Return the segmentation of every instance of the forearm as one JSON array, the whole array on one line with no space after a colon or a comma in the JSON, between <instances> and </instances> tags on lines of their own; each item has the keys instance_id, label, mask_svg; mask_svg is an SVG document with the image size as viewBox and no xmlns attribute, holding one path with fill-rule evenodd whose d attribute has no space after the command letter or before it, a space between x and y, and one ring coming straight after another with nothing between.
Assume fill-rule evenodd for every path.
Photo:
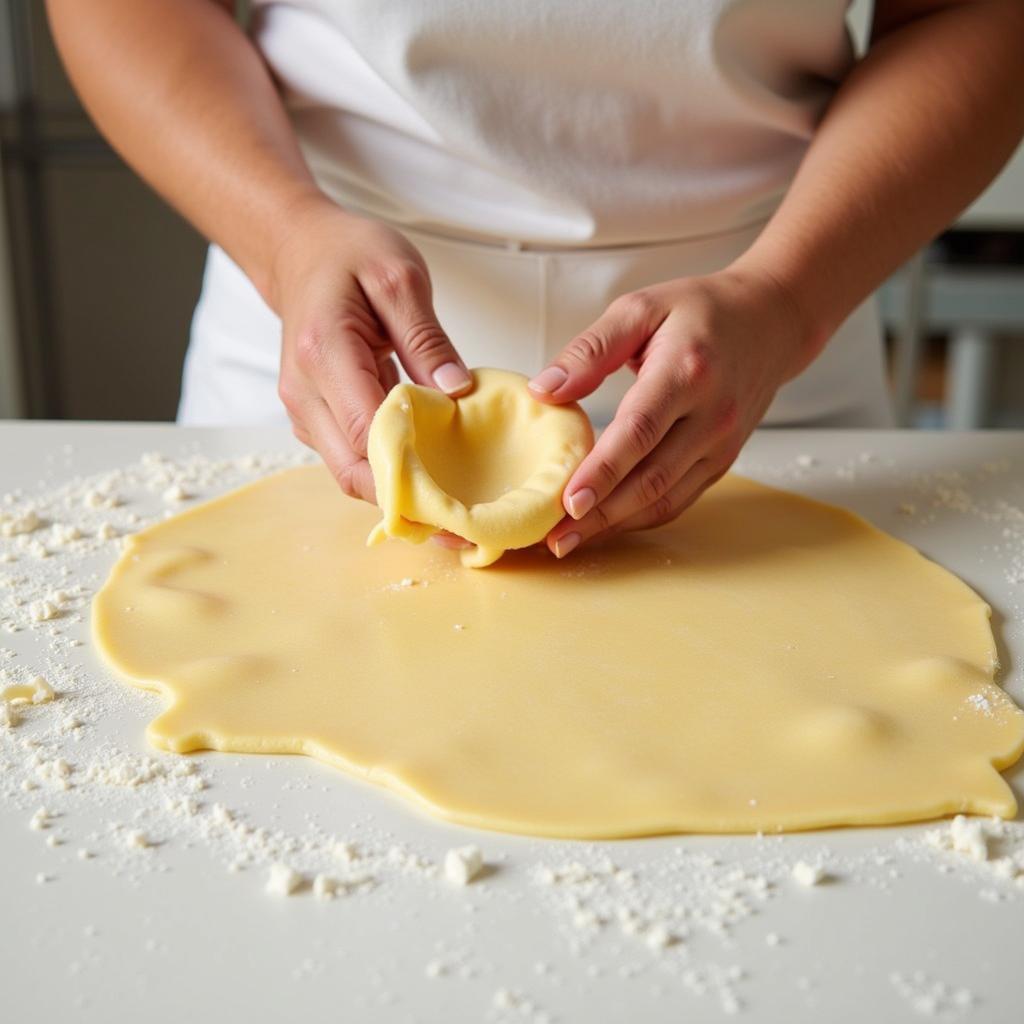
<instances>
[{"instance_id":1,"label":"forearm","mask_svg":"<svg viewBox=\"0 0 1024 1024\"><path fill-rule=\"evenodd\" d=\"M98 126L124 158L203 233L226 249L270 300L272 260L298 207L319 196L269 74L254 46L221 4L207 0L47 0L55 38L75 86Z\"/></svg>"},{"instance_id":2,"label":"forearm","mask_svg":"<svg viewBox=\"0 0 1024 1024\"><path fill-rule=\"evenodd\" d=\"M906 259L945 226L978 195L1006 161L1024 131L1024 6L1017 0L979 0L947 7L892 29L877 42L837 92L782 204L755 243L736 266L763 271L780 283L793 301L806 338L801 361L810 362L849 312Z\"/></svg>"}]
</instances>

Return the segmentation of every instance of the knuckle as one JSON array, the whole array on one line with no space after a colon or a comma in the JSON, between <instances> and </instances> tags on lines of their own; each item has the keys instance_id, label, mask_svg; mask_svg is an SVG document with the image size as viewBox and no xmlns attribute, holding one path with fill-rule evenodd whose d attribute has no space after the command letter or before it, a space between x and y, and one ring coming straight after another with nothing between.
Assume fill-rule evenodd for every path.
<instances>
[{"instance_id":1,"label":"knuckle","mask_svg":"<svg viewBox=\"0 0 1024 1024\"><path fill-rule=\"evenodd\" d=\"M278 382L277 393L280 400L290 415L294 416L300 405L299 395L292 382L289 378L282 377Z\"/></svg>"},{"instance_id":2,"label":"knuckle","mask_svg":"<svg viewBox=\"0 0 1024 1024\"><path fill-rule=\"evenodd\" d=\"M563 354L563 360L585 368L600 360L606 352L606 344L603 338L592 329L588 329L573 339L566 348Z\"/></svg>"},{"instance_id":3,"label":"knuckle","mask_svg":"<svg viewBox=\"0 0 1024 1024\"><path fill-rule=\"evenodd\" d=\"M612 524L610 519L606 511L599 503L593 510L591 514L594 524L596 527L595 533L601 533L611 528Z\"/></svg>"},{"instance_id":4,"label":"knuckle","mask_svg":"<svg viewBox=\"0 0 1024 1024\"><path fill-rule=\"evenodd\" d=\"M343 465L331 467L332 474L341 490L347 495L354 498L360 497L357 484L356 463L347 463Z\"/></svg>"},{"instance_id":5,"label":"knuckle","mask_svg":"<svg viewBox=\"0 0 1024 1024\"><path fill-rule=\"evenodd\" d=\"M322 333L317 328L307 328L297 335L294 346L296 364L305 372L313 371L322 363L325 343Z\"/></svg>"},{"instance_id":6,"label":"knuckle","mask_svg":"<svg viewBox=\"0 0 1024 1024\"><path fill-rule=\"evenodd\" d=\"M666 468L660 464L654 463L644 469L639 477L639 491L645 503L649 505L658 501L668 491L670 484L670 477Z\"/></svg>"},{"instance_id":7,"label":"knuckle","mask_svg":"<svg viewBox=\"0 0 1024 1024\"><path fill-rule=\"evenodd\" d=\"M601 457L596 459L592 467L591 467L603 484L606 492L610 491L617 483L620 478L614 463L606 457Z\"/></svg>"},{"instance_id":8,"label":"knuckle","mask_svg":"<svg viewBox=\"0 0 1024 1024\"><path fill-rule=\"evenodd\" d=\"M637 290L623 295L616 299L612 304L616 313L629 320L633 321L646 322L655 314L655 301L649 293L643 290Z\"/></svg>"},{"instance_id":9,"label":"knuckle","mask_svg":"<svg viewBox=\"0 0 1024 1024\"><path fill-rule=\"evenodd\" d=\"M371 416L363 409L349 409L344 412L340 425L345 436L356 451L365 454L371 421Z\"/></svg>"},{"instance_id":10,"label":"knuckle","mask_svg":"<svg viewBox=\"0 0 1024 1024\"><path fill-rule=\"evenodd\" d=\"M416 292L424 283L425 273L416 263L410 260L396 260L376 269L375 278L378 290L386 301L396 301L412 292Z\"/></svg>"},{"instance_id":11,"label":"knuckle","mask_svg":"<svg viewBox=\"0 0 1024 1024\"><path fill-rule=\"evenodd\" d=\"M341 297L333 311L330 321L332 332L345 335L351 335L368 342L377 331L377 320L362 298L352 293L347 293Z\"/></svg>"},{"instance_id":12,"label":"knuckle","mask_svg":"<svg viewBox=\"0 0 1024 1024\"><path fill-rule=\"evenodd\" d=\"M695 343L683 355L680 364L680 370L684 380L689 388L700 389L707 387L711 382L717 369L717 362L712 345L704 343Z\"/></svg>"},{"instance_id":13,"label":"knuckle","mask_svg":"<svg viewBox=\"0 0 1024 1024\"><path fill-rule=\"evenodd\" d=\"M643 410L637 409L628 413L623 421L623 433L630 447L636 452L645 453L651 450L656 444L660 437L657 425L652 416Z\"/></svg>"},{"instance_id":14,"label":"knuckle","mask_svg":"<svg viewBox=\"0 0 1024 1024\"><path fill-rule=\"evenodd\" d=\"M415 358L423 360L443 354L447 354L449 343L447 336L437 323L429 321L418 321L407 328L403 340L403 348L406 353Z\"/></svg>"},{"instance_id":15,"label":"knuckle","mask_svg":"<svg viewBox=\"0 0 1024 1024\"><path fill-rule=\"evenodd\" d=\"M373 332L373 328L364 317L358 316L353 312L342 312L335 322L334 326L339 336L344 338L349 342L357 339L369 345Z\"/></svg>"},{"instance_id":16,"label":"knuckle","mask_svg":"<svg viewBox=\"0 0 1024 1024\"><path fill-rule=\"evenodd\" d=\"M664 495L651 505L650 516L652 525L657 526L665 524L675 518L677 514L677 510L669 495Z\"/></svg>"}]
</instances>

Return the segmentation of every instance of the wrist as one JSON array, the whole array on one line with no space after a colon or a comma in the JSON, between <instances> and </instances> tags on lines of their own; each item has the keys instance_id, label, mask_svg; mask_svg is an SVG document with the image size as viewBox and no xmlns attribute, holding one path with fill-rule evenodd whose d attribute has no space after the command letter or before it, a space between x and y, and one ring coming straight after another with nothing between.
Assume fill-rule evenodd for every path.
<instances>
[{"instance_id":1,"label":"wrist","mask_svg":"<svg viewBox=\"0 0 1024 1024\"><path fill-rule=\"evenodd\" d=\"M313 239L315 232L322 232L327 225L344 223L354 218L314 186L297 190L293 195L282 200L276 215L276 226L260 270L259 277L253 281L267 304L280 316L289 283L295 276L296 261L312 259L316 247Z\"/></svg>"},{"instance_id":2,"label":"wrist","mask_svg":"<svg viewBox=\"0 0 1024 1024\"><path fill-rule=\"evenodd\" d=\"M778 360L780 384L798 375L816 358L824 344L797 292L785 278L774 270L758 263L745 254L719 273L728 277L747 303L755 309L757 322L763 326L765 336L772 339Z\"/></svg>"}]
</instances>

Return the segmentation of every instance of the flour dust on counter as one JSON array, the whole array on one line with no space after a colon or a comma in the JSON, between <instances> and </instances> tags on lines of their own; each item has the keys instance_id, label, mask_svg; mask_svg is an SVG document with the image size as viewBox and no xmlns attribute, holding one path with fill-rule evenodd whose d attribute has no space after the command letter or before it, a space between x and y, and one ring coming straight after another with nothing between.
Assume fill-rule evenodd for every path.
<instances>
[{"instance_id":1,"label":"flour dust on counter","mask_svg":"<svg viewBox=\"0 0 1024 1024\"><path fill-rule=\"evenodd\" d=\"M344 820L320 813L300 827L281 823L278 802L314 785L345 788L357 784L310 770L281 783L279 758L255 758L239 792L225 779L225 765L238 775L238 762L224 756L145 752L125 723L142 730L161 698L119 684L94 667L84 646L86 608L116 557L120 539L187 505L301 461L273 452L222 460L179 451L156 455L99 475L0 496L0 710L0 803L39 845L33 870L5 881L56 898L84 872L99 872L130 892L157 886L172 868L171 850L198 861L210 883L236 887L289 914L328 913L344 923L349 908L365 904L384 917L396 914L413 890L438 907L464 907L462 922L424 947L418 971L426 985L480 990L479 1019L554 1022L559 995L573 985L618 982L673 1006L684 991L712 1016L758 1011L745 954L756 946L769 949L805 1007L813 1008L821 980L815 962L798 954L801 926L781 911L829 907L842 892L897 894L914 871L927 871L977 893L979 901L1018 915L1024 892L1024 825L986 818L877 833L872 844L851 854L842 835L759 835L715 841L713 852L690 838L624 843L475 839L484 867L465 886L449 880L446 855L467 845L440 827L433 841L414 841L368 814ZM986 990L979 977L942 976L910 951L877 976L899 1010L950 1020L985 1006ZM951 508L924 484L897 482L901 502L914 503L916 515L981 517L990 529L993 553L1009 565L1024 552L1024 515L1017 506ZM545 921L566 958L556 963L541 953L525 975L484 952L484 940L512 910L526 906ZM410 979L386 956L369 983L375 1006L399 1005ZM296 985L310 984L333 969L325 953L311 949L281 969ZM96 960L102 929L86 923L81 957L66 965L70 984ZM424 574L401 573L387 593L398 598L435 583ZM793 875L799 862L827 875L827 883L805 887ZM33 617L31 604L46 599L57 609L52 618ZM73 464L73 451L54 452L56 469ZM815 456L814 471L831 476L835 468ZM458 856L470 870L477 858L463 851Z\"/></svg>"}]
</instances>

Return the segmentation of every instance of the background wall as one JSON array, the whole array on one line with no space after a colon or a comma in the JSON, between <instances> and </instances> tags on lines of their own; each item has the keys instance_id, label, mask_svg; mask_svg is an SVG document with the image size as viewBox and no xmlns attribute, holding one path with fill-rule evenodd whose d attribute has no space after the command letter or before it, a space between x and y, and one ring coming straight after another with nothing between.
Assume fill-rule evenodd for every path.
<instances>
[{"instance_id":1,"label":"background wall","mask_svg":"<svg viewBox=\"0 0 1024 1024\"><path fill-rule=\"evenodd\" d=\"M168 419L173 417L192 308L198 293L205 247L201 238L142 183L99 138L75 98L54 51L41 3L36 0L0 0L0 134L11 293L0 318L8 364L16 357L23 368L23 406L29 415L51 418L116 419ZM11 305L18 321L15 339L1 317L11 318ZM8 389L13 375L5 362L0 364Z\"/></svg>"},{"instance_id":2,"label":"background wall","mask_svg":"<svg viewBox=\"0 0 1024 1024\"><path fill-rule=\"evenodd\" d=\"M23 413L20 360L16 344L16 323L14 311L14 299L12 269L10 265L5 206L0 202L0 418L15 417ZM0 181L3 177L2 154L0 154Z\"/></svg>"}]
</instances>

